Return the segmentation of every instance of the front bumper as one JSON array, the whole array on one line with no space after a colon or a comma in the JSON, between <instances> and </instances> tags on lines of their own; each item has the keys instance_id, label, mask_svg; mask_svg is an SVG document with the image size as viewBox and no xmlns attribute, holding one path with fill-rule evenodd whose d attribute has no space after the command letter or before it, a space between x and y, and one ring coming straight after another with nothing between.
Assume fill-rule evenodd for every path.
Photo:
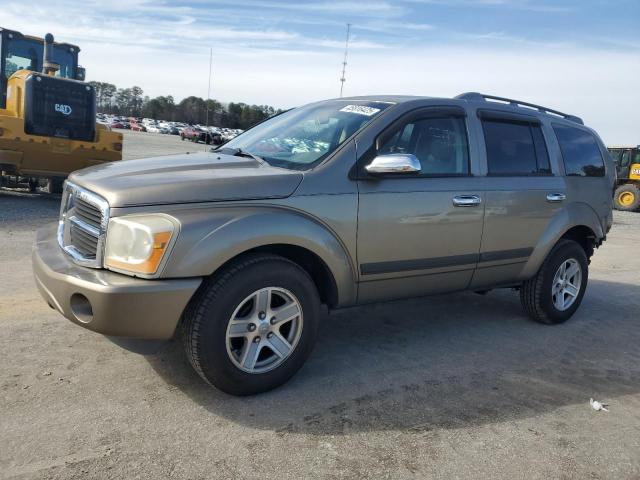
<instances>
[{"instance_id":1,"label":"front bumper","mask_svg":"<svg viewBox=\"0 0 640 480\"><path fill-rule=\"evenodd\" d=\"M85 328L105 335L131 338L164 340L172 337L183 310L201 283L202 278L148 280L140 279L104 270L91 269L74 264L58 245L55 225L38 230L32 256L34 274L37 287L47 303L71 321Z\"/></svg>"}]
</instances>

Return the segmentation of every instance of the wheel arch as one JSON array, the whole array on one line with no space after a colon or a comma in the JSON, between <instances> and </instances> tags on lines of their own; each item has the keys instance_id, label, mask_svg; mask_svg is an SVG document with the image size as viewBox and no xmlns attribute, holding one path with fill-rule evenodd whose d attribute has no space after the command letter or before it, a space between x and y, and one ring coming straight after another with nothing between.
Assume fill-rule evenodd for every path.
<instances>
[{"instance_id":1,"label":"wheel arch","mask_svg":"<svg viewBox=\"0 0 640 480\"><path fill-rule=\"evenodd\" d=\"M312 251L306 248L295 245L287 244L270 244L253 248L239 254L228 260L217 269L212 275L225 269L232 264L242 261L242 259L250 256L262 254L279 256L291 261L299 266L307 272L316 286L322 302L331 308L337 306L339 297L337 284L333 274L322 258Z\"/></svg>"},{"instance_id":2,"label":"wheel arch","mask_svg":"<svg viewBox=\"0 0 640 480\"><path fill-rule=\"evenodd\" d=\"M588 225L577 225L568 229L560 238L561 239L573 240L579 244L583 249L588 259L590 259L598 245L598 240L595 232Z\"/></svg>"},{"instance_id":3,"label":"wheel arch","mask_svg":"<svg viewBox=\"0 0 640 480\"><path fill-rule=\"evenodd\" d=\"M316 284L323 301L331 307L353 305L356 300L356 271L347 248L329 227L301 212L278 207L256 208L242 208L216 209L216 213L204 219L202 213L195 215L176 215L182 226L181 233L163 273L163 277L211 276L242 256L254 253L263 253L279 255L292 261L307 271Z\"/></svg>"},{"instance_id":4,"label":"wheel arch","mask_svg":"<svg viewBox=\"0 0 640 480\"><path fill-rule=\"evenodd\" d=\"M533 277L558 241L562 239L573 240L580 244L589 258L605 239L605 232L599 217L592 207L584 203L570 203L555 215L551 220L545 231L534 248L533 252L519 277L523 280Z\"/></svg>"}]
</instances>

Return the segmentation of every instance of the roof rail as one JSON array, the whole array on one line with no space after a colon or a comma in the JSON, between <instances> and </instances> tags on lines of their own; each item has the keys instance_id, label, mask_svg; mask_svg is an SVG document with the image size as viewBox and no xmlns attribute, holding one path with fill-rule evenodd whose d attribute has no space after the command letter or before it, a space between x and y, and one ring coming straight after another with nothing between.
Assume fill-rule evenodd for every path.
<instances>
[{"instance_id":1,"label":"roof rail","mask_svg":"<svg viewBox=\"0 0 640 480\"><path fill-rule=\"evenodd\" d=\"M516 107L527 107L535 109L542 113L557 115L567 120L583 125L584 123L582 119L576 116L567 114L554 110L538 105L517 100L474 92L468 92L459 95L454 98L471 101L487 101L491 100L501 102L503 102Z\"/></svg>"}]
</instances>

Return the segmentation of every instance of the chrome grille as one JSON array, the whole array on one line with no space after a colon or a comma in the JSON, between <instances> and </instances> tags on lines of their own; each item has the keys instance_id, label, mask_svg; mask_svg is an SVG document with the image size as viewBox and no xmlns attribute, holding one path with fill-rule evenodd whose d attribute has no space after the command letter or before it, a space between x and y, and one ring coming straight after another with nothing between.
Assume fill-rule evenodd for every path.
<instances>
[{"instance_id":1,"label":"chrome grille","mask_svg":"<svg viewBox=\"0 0 640 480\"><path fill-rule=\"evenodd\" d=\"M75 262L81 265L93 268L102 268L102 255L109 216L109 210L108 203L101 197L71 183L66 182L63 194L58 229L58 240L60 245L66 253L70 255Z\"/></svg>"},{"instance_id":2,"label":"chrome grille","mask_svg":"<svg viewBox=\"0 0 640 480\"><path fill-rule=\"evenodd\" d=\"M75 217L81 220L87 224L99 230L102 220L102 213L100 209L96 206L91 204L80 198L76 198L75 207Z\"/></svg>"}]
</instances>

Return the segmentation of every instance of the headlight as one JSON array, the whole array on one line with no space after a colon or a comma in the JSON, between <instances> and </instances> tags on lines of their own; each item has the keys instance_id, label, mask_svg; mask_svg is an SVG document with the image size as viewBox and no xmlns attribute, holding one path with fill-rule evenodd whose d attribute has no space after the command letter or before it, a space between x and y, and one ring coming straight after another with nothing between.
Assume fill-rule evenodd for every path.
<instances>
[{"instance_id":1,"label":"headlight","mask_svg":"<svg viewBox=\"0 0 640 480\"><path fill-rule=\"evenodd\" d=\"M169 247L177 225L165 215L132 215L123 217L117 217L109 220L104 258L104 263L107 268L133 274L152 275L156 273Z\"/></svg>"}]
</instances>

